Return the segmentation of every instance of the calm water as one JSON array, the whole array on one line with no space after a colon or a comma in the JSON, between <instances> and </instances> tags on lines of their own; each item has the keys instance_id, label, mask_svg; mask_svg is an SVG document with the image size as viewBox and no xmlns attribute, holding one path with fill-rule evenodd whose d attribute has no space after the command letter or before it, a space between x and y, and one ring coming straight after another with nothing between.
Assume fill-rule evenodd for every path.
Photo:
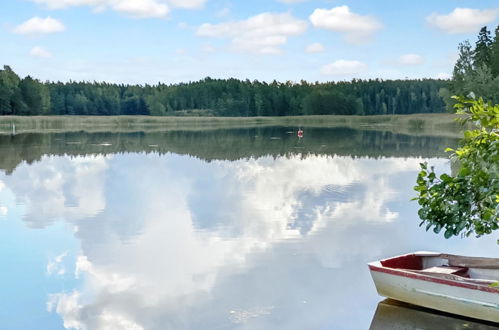
<instances>
[{"instance_id":1,"label":"calm water","mask_svg":"<svg viewBox=\"0 0 499 330\"><path fill-rule=\"evenodd\" d=\"M426 136L413 136L347 129L306 129L303 140L296 137L296 128L274 127L255 129L113 134L109 133L25 134L0 137L0 259L2 266L0 277L0 329L11 329L243 329L368 329L382 298L377 295L366 266L368 261L416 250L432 250L471 255L497 256L496 237L446 240L418 227L417 205L410 200L420 161L427 159L440 170L450 170L443 149L456 143L455 139Z\"/></svg>"}]
</instances>

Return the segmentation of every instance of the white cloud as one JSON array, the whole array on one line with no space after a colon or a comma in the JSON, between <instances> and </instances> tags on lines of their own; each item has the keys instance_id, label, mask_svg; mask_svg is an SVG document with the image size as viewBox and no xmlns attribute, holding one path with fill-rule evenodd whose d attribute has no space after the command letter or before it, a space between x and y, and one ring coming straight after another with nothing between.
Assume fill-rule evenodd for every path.
<instances>
[{"instance_id":1,"label":"white cloud","mask_svg":"<svg viewBox=\"0 0 499 330\"><path fill-rule=\"evenodd\" d=\"M105 201L103 197L104 173L107 167L107 157L99 156L64 158L53 158L43 155L41 161L31 165L25 164L16 167L16 176L6 177L6 182L11 190L16 194L17 201L25 205L27 224L36 227L43 227L61 218L72 220L89 217L99 213L105 206ZM19 176L26 179L19 181Z\"/></svg>"},{"instance_id":2,"label":"white cloud","mask_svg":"<svg viewBox=\"0 0 499 330\"><path fill-rule=\"evenodd\" d=\"M419 168L418 160L390 158L379 160L335 156L295 155L275 158L269 157L231 162L219 161L204 164L199 160L193 160L179 172L170 168L185 164L186 156L152 156L146 166L149 172L143 172L141 167L130 170L130 161L144 155L118 156L110 171L121 175L108 177L110 186L120 182L120 187L139 198L125 205L122 198L113 198L111 190L106 210L93 222L82 220L75 223L82 249L76 263L77 276L84 283L80 292L51 294L47 305L48 311L55 311L63 318L65 326L87 329L163 328L166 320L177 322L189 314L191 322L189 327L180 322L176 328L198 328L204 322L230 317L232 321L257 318L258 314L267 315L273 304L270 296L257 302L268 305L243 305L230 294L230 282L240 286L239 275L230 277L233 271L245 270L244 280L252 280L251 269L262 269L257 259L263 256L267 263L274 255L272 247L283 248L284 241L298 243L304 255L312 254L323 266L340 268L351 261L351 254L344 255L345 245L349 251L363 256L372 253L373 239L380 233L369 231L374 226L382 230L400 216L392 207L398 199L404 200L390 178L395 175L398 181L403 173L411 179ZM128 222L118 223L111 220L117 212L129 213L140 214L142 225L133 229L140 233L131 239L123 239L118 234ZM212 173L206 182L191 174ZM194 313L203 309L205 302L210 304L210 313ZM208 204L214 203L220 207L205 209L202 201ZM364 244L351 240L352 236L358 237ZM137 181L136 172L146 173ZM160 257L143 258L158 255L155 251L161 251ZM270 286L276 283L272 280L265 280ZM277 257L278 262L290 259ZM359 228L363 228L362 235L358 235ZM242 286L249 290L254 286ZM175 194L163 193L174 190Z\"/></svg>"},{"instance_id":3,"label":"white cloud","mask_svg":"<svg viewBox=\"0 0 499 330\"><path fill-rule=\"evenodd\" d=\"M134 18L143 18L154 17L158 18L165 17L169 14L170 10L168 6L155 0L121 0L117 1L113 1L111 5L110 3L111 8L117 11Z\"/></svg>"},{"instance_id":4,"label":"white cloud","mask_svg":"<svg viewBox=\"0 0 499 330\"><path fill-rule=\"evenodd\" d=\"M443 80L451 79L452 77L452 75L446 72L441 72L436 75L436 79L445 79Z\"/></svg>"},{"instance_id":5,"label":"white cloud","mask_svg":"<svg viewBox=\"0 0 499 330\"><path fill-rule=\"evenodd\" d=\"M165 1L171 5L171 6L180 8L189 9L197 9L202 8L207 1L208 0L167 0Z\"/></svg>"},{"instance_id":6,"label":"white cloud","mask_svg":"<svg viewBox=\"0 0 499 330\"><path fill-rule=\"evenodd\" d=\"M320 43L312 43L306 47L306 52L309 53L318 53L323 52L325 51L325 47Z\"/></svg>"},{"instance_id":7,"label":"white cloud","mask_svg":"<svg viewBox=\"0 0 499 330\"><path fill-rule=\"evenodd\" d=\"M232 10L228 7L225 7L223 8L216 13L216 16L219 17L225 17L229 15L231 11Z\"/></svg>"},{"instance_id":8,"label":"white cloud","mask_svg":"<svg viewBox=\"0 0 499 330\"><path fill-rule=\"evenodd\" d=\"M64 258L68 255L67 251L57 256L52 260L49 261L46 267L46 271L47 275L57 274L60 275L64 275L66 271L65 267L62 263Z\"/></svg>"},{"instance_id":9,"label":"white cloud","mask_svg":"<svg viewBox=\"0 0 499 330\"><path fill-rule=\"evenodd\" d=\"M65 26L60 20L54 19L49 16L45 18L34 17L23 23L14 28L13 32L18 34L29 35L38 35L55 33L65 31Z\"/></svg>"},{"instance_id":10,"label":"white cloud","mask_svg":"<svg viewBox=\"0 0 499 330\"><path fill-rule=\"evenodd\" d=\"M367 70L367 65L359 61L353 60L338 60L334 62L326 65L321 68L321 73L325 75L352 75L361 73Z\"/></svg>"},{"instance_id":11,"label":"white cloud","mask_svg":"<svg viewBox=\"0 0 499 330\"><path fill-rule=\"evenodd\" d=\"M493 9L485 9L483 10L467 8L455 8L451 13L444 15L433 13L426 18L427 22L431 25L449 34L470 33L477 32L479 28L495 20L499 15L499 8Z\"/></svg>"},{"instance_id":12,"label":"white cloud","mask_svg":"<svg viewBox=\"0 0 499 330\"><path fill-rule=\"evenodd\" d=\"M278 14L268 13L263 13L241 21L235 21L217 24L203 24L198 28L197 35L203 37L231 38L233 46L238 50L243 51L247 51L259 54L278 54L282 52L280 46L287 43L288 37L302 34L307 28L307 22L295 18L289 13Z\"/></svg>"},{"instance_id":13,"label":"white cloud","mask_svg":"<svg viewBox=\"0 0 499 330\"><path fill-rule=\"evenodd\" d=\"M216 51L215 47L213 45L209 44L206 44L202 46L202 51L206 53L211 53Z\"/></svg>"},{"instance_id":14,"label":"white cloud","mask_svg":"<svg viewBox=\"0 0 499 330\"><path fill-rule=\"evenodd\" d=\"M294 154L230 161L205 161L189 156L132 153L116 155L109 159L105 174L94 170L99 156L76 157L62 156L42 157L37 163L19 165L11 175L0 174L16 196L25 196L24 205L33 207L23 220L28 221L33 214L44 213L46 205L40 202L52 191L57 192L67 208L74 207L74 196L103 195L105 209L75 217L60 216L76 228L75 235L81 255L76 262L79 291L66 291L49 295L46 309L60 314L66 328L89 329L123 329L202 328L208 325L231 327L228 321L248 321L239 328L265 328L302 329L334 319L351 321L344 313L360 304L344 281L336 280L325 286L321 284L340 268L348 283L371 283L362 280L358 266L377 256L411 250L419 245L430 245L437 250L447 243L422 231L407 231L412 222L417 229L417 215L405 204L412 194L410 187L419 168L420 158L379 158ZM332 312L330 306L323 303L335 295L344 307ZM298 291L289 293L289 289L312 277L318 280ZM374 306L378 299L375 292L368 297L367 307ZM463 254L471 249L456 244L450 247ZM448 169L448 160L442 159L435 165ZM492 241L472 245L476 251ZM89 184L83 191L81 184ZM131 234L123 235L129 229Z\"/></svg>"},{"instance_id":15,"label":"white cloud","mask_svg":"<svg viewBox=\"0 0 499 330\"><path fill-rule=\"evenodd\" d=\"M109 311L105 310L100 316L100 320L98 328L101 329L115 329L138 330L144 330L144 328L132 320L128 319L125 315L120 314L113 311Z\"/></svg>"},{"instance_id":16,"label":"white cloud","mask_svg":"<svg viewBox=\"0 0 499 330\"><path fill-rule=\"evenodd\" d=\"M35 3L44 5L50 9L61 9L73 6L89 5L98 7L107 5L111 1L107 0L29 0Z\"/></svg>"},{"instance_id":17,"label":"white cloud","mask_svg":"<svg viewBox=\"0 0 499 330\"><path fill-rule=\"evenodd\" d=\"M8 207L0 205L0 217L5 217L8 213ZM0 191L1 191L5 188L5 184L0 179Z\"/></svg>"},{"instance_id":18,"label":"white cloud","mask_svg":"<svg viewBox=\"0 0 499 330\"><path fill-rule=\"evenodd\" d=\"M419 65L423 63L424 63L424 57L418 54L406 54L401 56L400 56L397 62L402 65Z\"/></svg>"},{"instance_id":19,"label":"white cloud","mask_svg":"<svg viewBox=\"0 0 499 330\"><path fill-rule=\"evenodd\" d=\"M309 1L307 0L278 0L279 2L287 4L292 4L304 2Z\"/></svg>"},{"instance_id":20,"label":"white cloud","mask_svg":"<svg viewBox=\"0 0 499 330\"><path fill-rule=\"evenodd\" d=\"M363 43L369 40L373 33L382 28L383 26L376 18L369 16L363 16L352 12L348 6L341 6L330 9L315 9L309 18L314 27L321 28L337 32L344 33L345 39L347 42L356 44Z\"/></svg>"},{"instance_id":21,"label":"white cloud","mask_svg":"<svg viewBox=\"0 0 499 330\"><path fill-rule=\"evenodd\" d=\"M187 53L186 49L182 48L177 48L175 51L176 54L179 55L185 55Z\"/></svg>"},{"instance_id":22,"label":"white cloud","mask_svg":"<svg viewBox=\"0 0 499 330\"><path fill-rule=\"evenodd\" d=\"M2 217L7 215L8 213L8 208L4 206L0 206L0 216L2 216Z\"/></svg>"},{"instance_id":23,"label":"white cloud","mask_svg":"<svg viewBox=\"0 0 499 330\"><path fill-rule=\"evenodd\" d=\"M47 311L52 312L54 311L61 315L66 329L85 329L84 325L80 321L80 311L82 307L78 301L80 297L80 294L77 290L71 293L50 294L47 303Z\"/></svg>"},{"instance_id":24,"label":"white cloud","mask_svg":"<svg viewBox=\"0 0 499 330\"><path fill-rule=\"evenodd\" d=\"M33 57L44 58L48 58L52 57L52 53L51 53L43 48L38 46L36 46L31 49L29 54Z\"/></svg>"},{"instance_id":25,"label":"white cloud","mask_svg":"<svg viewBox=\"0 0 499 330\"><path fill-rule=\"evenodd\" d=\"M170 7L188 9L198 9L203 7L207 0L30 0L33 2L47 6L50 9L61 9L76 6L89 6L94 8L94 11L99 12L108 9L110 9L134 18L165 18L170 12Z\"/></svg>"}]
</instances>

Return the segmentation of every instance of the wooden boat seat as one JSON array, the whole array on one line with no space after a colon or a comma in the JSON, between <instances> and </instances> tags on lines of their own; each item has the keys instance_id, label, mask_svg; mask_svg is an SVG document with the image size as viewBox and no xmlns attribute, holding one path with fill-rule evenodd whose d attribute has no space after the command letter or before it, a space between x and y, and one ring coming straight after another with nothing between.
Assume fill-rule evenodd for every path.
<instances>
[{"instance_id":1,"label":"wooden boat seat","mask_svg":"<svg viewBox=\"0 0 499 330\"><path fill-rule=\"evenodd\" d=\"M422 273L435 274L455 275L462 276L466 276L467 271L468 273L468 268L466 267L445 266L435 266L437 267L432 267L421 270Z\"/></svg>"}]
</instances>

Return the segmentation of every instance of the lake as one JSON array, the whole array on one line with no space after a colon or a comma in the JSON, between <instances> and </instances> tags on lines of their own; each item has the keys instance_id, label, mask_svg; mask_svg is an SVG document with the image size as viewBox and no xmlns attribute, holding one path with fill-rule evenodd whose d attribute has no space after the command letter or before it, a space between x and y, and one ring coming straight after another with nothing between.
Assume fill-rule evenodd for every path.
<instances>
[{"instance_id":1,"label":"lake","mask_svg":"<svg viewBox=\"0 0 499 330\"><path fill-rule=\"evenodd\" d=\"M0 329L368 329L376 319L378 303L383 300L376 292L366 265L369 261L417 250L433 250L466 255L497 256L496 237L445 239L419 226L413 188L421 161L428 161L439 171L451 171L443 149L457 144L457 139L440 134L396 134L392 132L346 128L305 128L301 139L296 136L297 127L274 126L237 129L188 130L155 132L94 133L77 132L0 135L0 260L3 265L0 277ZM414 311L417 320L421 311Z\"/></svg>"}]
</instances>

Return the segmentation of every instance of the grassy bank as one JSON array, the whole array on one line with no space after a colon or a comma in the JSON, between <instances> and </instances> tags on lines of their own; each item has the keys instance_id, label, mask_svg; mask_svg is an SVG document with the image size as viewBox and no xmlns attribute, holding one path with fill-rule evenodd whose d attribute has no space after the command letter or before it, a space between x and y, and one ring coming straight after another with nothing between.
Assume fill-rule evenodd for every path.
<instances>
[{"instance_id":1,"label":"grassy bank","mask_svg":"<svg viewBox=\"0 0 499 330\"><path fill-rule=\"evenodd\" d=\"M0 116L0 134L11 134L14 126L16 133L45 132L70 132L75 131L98 132L166 131L171 130L193 130L266 126L326 127L345 127L389 131L397 133L446 136L458 137L462 128L455 121L456 116L449 114L419 114L415 115L390 115L368 116L335 116L331 115L319 116L255 117L163 117L141 116L34 116L30 117L20 116Z\"/></svg>"}]
</instances>

